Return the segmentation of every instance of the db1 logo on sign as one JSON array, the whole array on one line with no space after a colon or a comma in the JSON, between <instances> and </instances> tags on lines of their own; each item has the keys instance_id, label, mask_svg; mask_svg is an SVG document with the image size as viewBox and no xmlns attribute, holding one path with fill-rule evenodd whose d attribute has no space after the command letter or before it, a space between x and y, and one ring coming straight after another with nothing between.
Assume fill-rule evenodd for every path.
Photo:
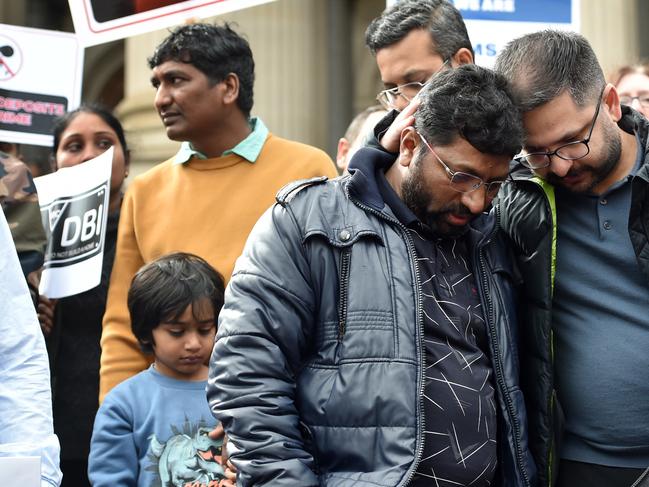
<instances>
[{"instance_id":1,"label":"db1 logo on sign","mask_svg":"<svg viewBox=\"0 0 649 487\"><path fill-rule=\"evenodd\" d=\"M58 298L77 294L96 287L100 282L103 262L111 170L114 150L112 147L99 156L76 166L61 169L54 173L35 178L34 182L37 188L42 221L48 238L44 267L39 288L40 293L50 298Z\"/></svg>"},{"instance_id":2,"label":"db1 logo on sign","mask_svg":"<svg viewBox=\"0 0 649 487\"><path fill-rule=\"evenodd\" d=\"M49 205L41 208L41 214L44 227L48 230L48 244L45 257L45 267L59 267L86 260L101 252L104 244L103 215L105 210L106 190L103 184L86 193L72 198L64 198L54 201Z\"/></svg>"}]
</instances>

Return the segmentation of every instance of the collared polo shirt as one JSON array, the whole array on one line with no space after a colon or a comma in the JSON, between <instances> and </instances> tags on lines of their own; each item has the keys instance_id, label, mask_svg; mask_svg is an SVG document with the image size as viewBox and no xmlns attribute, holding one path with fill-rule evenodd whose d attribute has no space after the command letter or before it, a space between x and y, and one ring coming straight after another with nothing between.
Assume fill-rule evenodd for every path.
<instances>
[{"instance_id":1,"label":"collared polo shirt","mask_svg":"<svg viewBox=\"0 0 649 487\"><path fill-rule=\"evenodd\" d=\"M639 267L629 235L628 223L632 192L632 180L643 158L642 145L639 140L636 165L631 174L613 185L601 195L575 194L556 187L557 209L557 265L552 317L556 343L556 384L559 400L566 417L566 425L561 454L564 459L617 467L644 468L649 462L649 384L647 377L649 366L649 287Z\"/></svg>"},{"instance_id":2,"label":"collared polo shirt","mask_svg":"<svg viewBox=\"0 0 649 487\"><path fill-rule=\"evenodd\" d=\"M251 163L256 161L262 149L269 132L267 128L259 117L250 119L251 133L233 148L225 151L222 155L237 154ZM190 142L184 141L174 159L174 164L181 164L187 162L193 157L200 159L207 159L206 155L196 150Z\"/></svg>"}]
</instances>

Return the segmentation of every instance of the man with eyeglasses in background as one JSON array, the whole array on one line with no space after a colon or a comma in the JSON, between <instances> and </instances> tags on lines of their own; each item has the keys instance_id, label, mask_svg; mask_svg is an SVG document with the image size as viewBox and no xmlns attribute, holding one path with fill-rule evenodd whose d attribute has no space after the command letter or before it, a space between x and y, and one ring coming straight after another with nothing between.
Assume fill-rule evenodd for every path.
<instances>
[{"instance_id":1,"label":"man with eyeglasses in background","mask_svg":"<svg viewBox=\"0 0 649 487\"><path fill-rule=\"evenodd\" d=\"M371 22L366 31L366 44L375 57L385 89L378 94L377 99L388 111L394 109L401 111L433 75L443 69L473 63L474 54L461 13L447 0L402 0L389 7L378 17Z\"/></svg>"},{"instance_id":2,"label":"man with eyeglasses in background","mask_svg":"<svg viewBox=\"0 0 649 487\"><path fill-rule=\"evenodd\" d=\"M238 485L370 487L458 485L516 487L534 486L535 470L527 445L525 408L518 381L512 262L492 217L483 213L508 176L509 162L522 145L522 122L505 80L488 69L470 65L439 73L421 92L415 125L403 130L398 157L369 147L356 152L352 174L328 181L322 178L290 184L279 193L276 205L258 221L237 264L226 294L211 362L208 397L213 413L222 423L231 441L230 460L238 469Z\"/></svg>"},{"instance_id":3,"label":"man with eyeglasses in background","mask_svg":"<svg viewBox=\"0 0 649 487\"><path fill-rule=\"evenodd\" d=\"M540 485L556 485L560 487L628 487L649 463L649 223L649 122L636 111L621 104L615 87L606 82L597 58L587 40L579 34L544 30L511 41L496 59L496 70L512 83L514 94L522 113L526 136L524 150L515 160L518 164L513 173L514 183L504 187L495 206L496 217L516 245L517 260L524 282L521 323L521 382L528 406L530 445L538 467Z\"/></svg>"}]
</instances>

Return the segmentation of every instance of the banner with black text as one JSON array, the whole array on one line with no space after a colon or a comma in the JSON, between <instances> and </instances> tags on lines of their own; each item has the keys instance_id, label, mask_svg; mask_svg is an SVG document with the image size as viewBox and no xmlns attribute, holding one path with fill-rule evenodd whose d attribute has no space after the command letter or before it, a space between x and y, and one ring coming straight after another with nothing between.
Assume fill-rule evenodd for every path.
<instances>
[{"instance_id":1,"label":"banner with black text","mask_svg":"<svg viewBox=\"0 0 649 487\"><path fill-rule=\"evenodd\" d=\"M56 172L34 179L38 193L42 221L47 237L47 245L39 292L49 298L59 298L77 294L96 287L100 283L104 248L112 162L114 149L111 148L98 157L73 167L60 169Z\"/></svg>"}]
</instances>

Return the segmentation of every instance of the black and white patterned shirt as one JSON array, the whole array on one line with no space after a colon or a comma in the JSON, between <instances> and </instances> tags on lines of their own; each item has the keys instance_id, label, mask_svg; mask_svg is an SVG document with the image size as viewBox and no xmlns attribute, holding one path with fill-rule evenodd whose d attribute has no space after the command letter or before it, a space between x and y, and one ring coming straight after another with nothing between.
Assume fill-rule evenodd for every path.
<instances>
[{"instance_id":1,"label":"black and white patterned shirt","mask_svg":"<svg viewBox=\"0 0 649 487\"><path fill-rule=\"evenodd\" d=\"M407 227L416 250L422 294L425 358L425 384L423 401L425 421L423 454L409 487L434 487L457 486L482 487L492 485L497 465L497 417L492 367L489 357L488 335L465 237L439 238L430 234L390 187L384 177L378 177L379 187L384 200L403 224Z\"/></svg>"},{"instance_id":2,"label":"black and white patterned shirt","mask_svg":"<svg viewBox=\"0 0 649 487\"><path fill-rule=\"evenodd\" d=\"M425 382L424 397L425 431L424 450L414 478L410 485L414 487L455 485L486 486L491 485L497 464L496 449L496 410L492 371L488 355L487 333L474 277L470 269L464 238L431 240L414 230L410 230L417 251L423 298L425 357Z\"/></svg>"}]
</instances>

